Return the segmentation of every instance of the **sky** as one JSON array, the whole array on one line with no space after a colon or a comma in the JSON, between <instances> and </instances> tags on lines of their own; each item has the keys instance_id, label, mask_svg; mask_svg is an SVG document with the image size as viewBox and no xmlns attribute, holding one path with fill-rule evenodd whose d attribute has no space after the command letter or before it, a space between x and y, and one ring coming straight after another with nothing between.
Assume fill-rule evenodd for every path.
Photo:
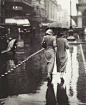
<instances>
[{"instance_id":1,"label":"sky","mask_svg":"<svg viewBox=\"0 0 86 105\"><path fill-rule=\"evenodd\" d=\"M67 9L67 10L70 15L70 0L57 0L57 2L59 5L60 3L63 9ZM78 0L71 0L71 13L72 15L76 15L77 14L76 7L76 3L78 3Z\"/></svg>"}]
</instances>

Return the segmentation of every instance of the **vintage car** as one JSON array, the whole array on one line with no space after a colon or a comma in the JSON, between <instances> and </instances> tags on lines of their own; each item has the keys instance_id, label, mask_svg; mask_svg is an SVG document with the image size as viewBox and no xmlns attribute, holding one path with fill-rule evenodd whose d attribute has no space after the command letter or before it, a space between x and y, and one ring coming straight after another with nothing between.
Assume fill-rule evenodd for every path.
<instances>
[{"instance_id":1,"label":"vintage car","mask_svg":"<svg viewBox=\"0 0 86 105\"><path fill-rule=\"evenodd\" d=\"M0 25L0 54L6 53L10 51L14 53L15 53L15 51L17 44L17 40L15 39L10 38L12 37L8 38L8 37L6 28L4 26Z\"/></svg>"},{"instance_id":2,"label":"vintage car","mask_svg":"<svg viewBox=\"0 0 86 105\"><path fill-rule=\"evenodd\" d=\"M67 36L67 40L70 41L75 41L76 40L74 35L73 34L73 29L70 29L69 31L69 35Z\"/></svg>"}]
</instances>

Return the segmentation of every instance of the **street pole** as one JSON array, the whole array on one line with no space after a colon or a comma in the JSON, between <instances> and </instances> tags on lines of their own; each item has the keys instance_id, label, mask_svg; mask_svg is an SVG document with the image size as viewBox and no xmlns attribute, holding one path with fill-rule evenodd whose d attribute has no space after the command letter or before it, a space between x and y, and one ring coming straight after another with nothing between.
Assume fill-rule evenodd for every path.
<instances>
[{"instance_id":1,"label":"street pole","mask_svg":"<svg viewBox=\"0 0 86 105\"><path fill-rule=\"evenodd\" d=\"M0 24L1 22L1 0L0 1Z\"/></svg>"},{"instance_id":2,"label":"street pole","mask_svg":"<svg viewBox=\"0 0 86 105\"><path fill-rule=\"evenodd\" d=\"M71 15L72 17L71 12L71 0L70 1L70 28L72 28L72 22Z\"/></svg>"},{"instance_id":3,"label":"street pole","mask_svg":"<svg viewBox=\"0 0 86 105\"><path fill-rule=\"evenodd\" d=\"M60 21L60 11L59 13L59 23Z\"/></svg>"}]
</instances>

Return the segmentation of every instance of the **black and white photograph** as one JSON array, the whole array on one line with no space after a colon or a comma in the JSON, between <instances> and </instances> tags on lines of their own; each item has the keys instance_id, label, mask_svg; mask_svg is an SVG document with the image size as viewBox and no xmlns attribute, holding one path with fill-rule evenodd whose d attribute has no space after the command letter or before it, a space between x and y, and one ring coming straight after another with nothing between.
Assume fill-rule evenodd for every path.
<instances>
[{"instance_id":1,"label":"black and white photograph","mask_svg":"<svg viewBox=\"0 0 86 105\"><path fill-rule=\"evenodd\" d=\"M0 105L86 105L86 0L0 0Z\"/></svg>"}]
</instances>

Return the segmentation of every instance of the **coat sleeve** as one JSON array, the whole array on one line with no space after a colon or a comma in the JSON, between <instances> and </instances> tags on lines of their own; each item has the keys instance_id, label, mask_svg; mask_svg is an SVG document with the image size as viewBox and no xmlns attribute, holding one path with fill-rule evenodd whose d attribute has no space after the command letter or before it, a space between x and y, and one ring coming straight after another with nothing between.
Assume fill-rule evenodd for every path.
<instances>
[{"instance_id":1,"label":"coat sleeve","mask_svg":"<svg viewBox=\"0 0 86 105\"><path fill-rule=\"evenodd\" d=\"M69 45L66 39L65 40L65 49L69 49Z\"/></svg>"},{"instance_id":2,"label":"coat sleeve","mask_svg":"<svg viewBox=\"0 0 86 105\"><path fill-rule=\"evenodd\" d=\"M46 45L45 37L43 37L42 44L41 42L42 47L46 49L47 46Z\"/></svg>"},{"instance_id":3,"label":"coat sleeve","mask_svg":"<svg viewBox=\"0 0 86 105\"><path fill-rule=\"evenodd\" d=\"M53 46L55 50L56 51L57 51L57 47L56 40L56 36L53 41Z\"/></svg>"}]
</instances>

